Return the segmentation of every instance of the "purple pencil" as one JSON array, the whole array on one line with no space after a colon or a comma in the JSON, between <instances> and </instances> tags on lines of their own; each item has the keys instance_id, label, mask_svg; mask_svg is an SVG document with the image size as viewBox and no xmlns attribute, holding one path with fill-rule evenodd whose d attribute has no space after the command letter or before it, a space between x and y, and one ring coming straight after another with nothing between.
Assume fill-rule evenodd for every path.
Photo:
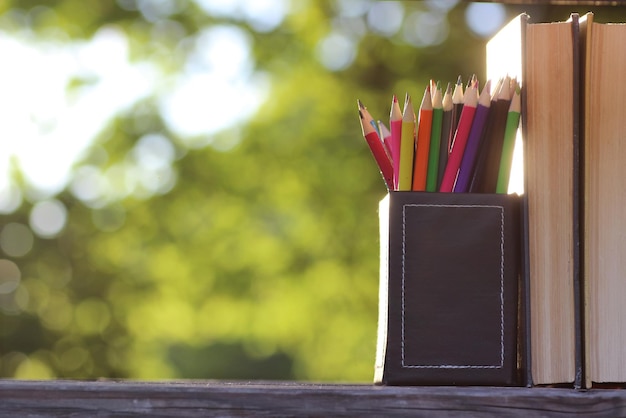
<instances>
[{"instance_id":1,"label":"purple pencil","mask_svg":"<svg viewBox=\"0 0 626 418\"><path fill-rule=\"evenodd\" d=\"M489 80L485 85L479 97L476 110L472 124L459 170L458 176L453 191L463 193L467 192L471 181L477 156L485 125L490 108L491 100L490 87L491 81Z\"/></svg>"}]
</instances>

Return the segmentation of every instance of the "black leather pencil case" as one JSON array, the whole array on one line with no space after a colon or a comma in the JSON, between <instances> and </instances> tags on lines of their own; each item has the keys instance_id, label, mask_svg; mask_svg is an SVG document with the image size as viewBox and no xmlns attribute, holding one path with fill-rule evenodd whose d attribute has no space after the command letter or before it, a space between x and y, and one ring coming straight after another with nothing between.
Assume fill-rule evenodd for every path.
<instances>
[{"instance_id":1,"label":"black leather pencil case","mask_svg":"<svg viewBox=\"0 0 626 418\"><path fill-rule=\"evenodd\" d=\"M520 357L519 306L521 251L520 197L516 195L408 192L390 192L379 204L381 252L378 343L375 370L375 383L392 385L476 385L509 386L520 384Z\"/></svg>"}]
</instances>

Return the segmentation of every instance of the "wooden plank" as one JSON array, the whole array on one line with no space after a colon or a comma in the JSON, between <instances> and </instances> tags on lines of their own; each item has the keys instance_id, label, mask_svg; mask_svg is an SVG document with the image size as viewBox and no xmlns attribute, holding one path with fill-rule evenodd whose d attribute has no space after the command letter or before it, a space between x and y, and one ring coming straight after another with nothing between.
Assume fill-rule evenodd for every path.
<instances>
[{"instance_id":1,"label":"wooden plank","mask_svg":"<svg viewBox=\"0 0 626 418\"><path fill-rule=\"evenodd\" d=\"M604 6L618 6L626 4L626 0L481 0L482 2L486 2L508 4L526 5L549 6L579 6L583 5ZM462 0L465 2L474 2L477 0Z\"/></svg>"},{"instance_id":2,"label":"wooden plank","mask_svg":"<svg viewBox=\"0 0 626 418\"><path fill-rule=\"evenodd\" d=\"M471 417L562 417L583 416L592 418L626 416L626 390L604 389L577 391L572 389L536 388L421 387L386 387L370 385L345 385L286 382L231 382L197 381L163 382L97 381L28 381L0 380L0 417L26 416L31 417L133 416L163 417L168 416L186 417L191 416L266 416L271 417L300 416Z\"/></svg>"}]
</instances>

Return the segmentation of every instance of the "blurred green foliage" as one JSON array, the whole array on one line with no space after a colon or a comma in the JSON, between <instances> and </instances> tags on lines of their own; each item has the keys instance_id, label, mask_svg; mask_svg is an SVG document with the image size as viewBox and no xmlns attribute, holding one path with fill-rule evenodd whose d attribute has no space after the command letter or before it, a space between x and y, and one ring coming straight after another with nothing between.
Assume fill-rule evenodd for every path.
<instances>
[{"instance_id":1,"label":"blurred green foliage","mask_svg":"<svg viewBox=\"0 0 626 418\"><path fill-rule=\"evenodd\" d=\"M20 285L0 294L0 377L37 378L237 378L372 381L376 335L378 286L378 243L377 204L386 191L361 135L355 103L359 97L376 117L387 118L392 94L421 96L429 77L452 82L458 75L483 74L485 40L473 34L465 23L466 2L441 12L448 29L444 41L419 48L402 39L402 29L386 36L369 29L366 16L374 1L292 1L280 26L260 32L249 21L231 16L213 16L193 1L176 0L152 2L170 7L168 14L149 18L140 0L12 0L0 4L0 13L16 32L26 28L42 38L52 29L63 32L67 42L89 38L103 26L116 25L129 37L131 61L150 61L168 75L183 71L186 55L185 40L203 29L221 24L235 25L251 38L254 70L268 75L270 83L269 97L254 116L246 122L200 138L184 138L167 127L154 93L116 116L75 167L75 174L87 164L104 172L127 159L140 137L158 132L170 141L176 154L169 167L175 174L175 185L161 193L125 196L102 205L86 204L67 188L55 197L68 209L65 230L51 239L35 237L31 250L18 256L0 254L20 267ZM330 71L319 62L319 43L337 28L350 32L354 41L354 59L348 67ZM37 199L29 198L13 213L3 215L2 224L29 224L29 215ZM433 9L435 2L401 2L403 14ZM361 13L346 18L344 9L349 6L363 8ZM90 80L74 80L67 89L79 88ZM551 18L547 9L535 7L535 14ZM13 179L27 189L17 167ZM518 13L520 8L509 7L508 16ZM556 19L567 17L561 8Z\"/></svg>"}]
</instances>

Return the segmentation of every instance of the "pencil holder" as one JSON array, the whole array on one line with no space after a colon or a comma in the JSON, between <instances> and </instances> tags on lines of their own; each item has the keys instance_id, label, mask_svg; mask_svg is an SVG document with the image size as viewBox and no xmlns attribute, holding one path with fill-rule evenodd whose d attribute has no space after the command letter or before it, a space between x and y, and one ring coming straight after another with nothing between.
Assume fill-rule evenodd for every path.
<instances>
[{"instance_id":1,"label":"pencil holder","mask_svg":"<svg viewBox=\"0 0 626 418\"><path fill-rule=\"evenodd\" d=\"M519 332L518 327L521 254L520 221L520 198L515 195L408 192L390 192L379 204L381 253L378 344L375 371L375 383L392 385L476 385L511 386L520 384Z\"/></svg>"}]
</instances>

